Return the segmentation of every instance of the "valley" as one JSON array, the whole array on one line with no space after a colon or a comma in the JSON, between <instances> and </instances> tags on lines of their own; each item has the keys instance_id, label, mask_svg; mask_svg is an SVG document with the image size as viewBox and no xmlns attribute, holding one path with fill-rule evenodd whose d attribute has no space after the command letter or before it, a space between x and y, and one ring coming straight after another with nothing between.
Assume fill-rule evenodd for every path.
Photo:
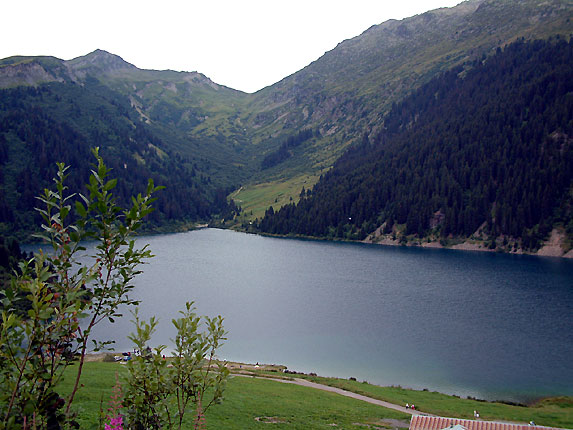
<instances>
[{"instance_id":1,"label":"valley","mask_svg":"<svg viewBox=\"0 0 573 430\"><path fill-rule=\"evenodd\" d=\"M372 27L353 39L346 40L300 71L251 95L220 85L198 72L140 70L114 54L99 50L66 62L53 57L10 57L0 61L0 162L3 172L0 185L0 234L15 232L24 240L37 224L33 194L50 183L56 160L72 165L72 172L85 169L90 148L97 146L115 170L126 172L120 196L138 191L147 176L165 187L147 227L148 231L182 230L198 222L265 233L259 223L271 206L276 211L299 202L304 187L306 197L348 151L369 142L374 145L385 132L388 115L403 100L445 72L455 70L462 76L512 42L552 38L567 43L573 30L573 5L563 0L468 0L452 8L443 8L398 21L391 20ZM483 246L499 242L498 250L537 252L553 231L561 232L563 256L571 249L571 172L561 185L541 218L525 220L520 231L483 231ZM482 217L466 228L434 232L418 228L404 217L392 214L396 230L383 240L394 240L391 235L407 230L401 243L437 242L450 247L470 239L479 241L476 228L486 221L486 208L481 208ZM279 234L362 240L388 225L377 201L364 206L366 213L359 225L352 222L341 225L342 233L283 230ZM547 133L561 133L562 155L571 156L570 112L563 123ZM420 224L428 226L435 211L447 212L448 205L433 203L417 211L425 217ZM73 183L79 187L86 173L72 173ZM305 131L310 136L293 145L287 143ZM498 207L512 203L494 198L490 203ZM528 241L524 228L535 233L535 241ZM459 199L456 217L465 217L460 204ZM490 216L495 217L495 211L489 206Z\"/></svg>"}]
</instances>

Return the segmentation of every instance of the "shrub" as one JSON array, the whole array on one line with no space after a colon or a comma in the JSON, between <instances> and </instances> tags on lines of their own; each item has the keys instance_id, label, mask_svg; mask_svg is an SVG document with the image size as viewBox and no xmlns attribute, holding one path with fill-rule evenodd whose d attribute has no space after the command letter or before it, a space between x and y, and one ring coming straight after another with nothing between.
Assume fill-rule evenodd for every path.
<instances>
[{"instance_id":1,"label":"shrub","mask_svg":"<svg viewBox=\"0 0 573 430\"><path fill-rule=\"evenodd\" d=\"M134 314L136 332L128 336L141 353L128 362L128 375L124 400L126 415L130 428L137 429L182 429L185 412L191 404L195 410L194 428L200 428L204 420L204 412L213 404L221 400L227 377L229 372L225 364L214 360L216 351L225 339L225 332L222 325L223 317L203 318L196 315L192 303L186 303L186 310L181 312L181 318L171 320L177 331L174 356L167 361L164 354L165 345L150 349L148 344L158 323L154 316L148 322L140 319L136 310ZM209 402L205 397L207 390L211 392ZM200 329L203 320L206 330Z\"/></svg>"},{"instance_id":2,"label":"shrub","mask_svg":"<svg viewBox=\"0 0 573 430\"><path fill-rule=\"evenodd\" d=\"M132 280L139 273L138 266L152 255L146 246L137 250L132 236L140 226L142 218L151 212L152 195L157 189L150 180L145 195L133 196L131 208L125 210L116 206L112 191L118 180L108 179L109 171L95 148L94 153L97 162L87 186L87 195L69 194L65 182L68 168L59 162L53 190L45 189L39 199L45 208L38 209L43 219L43 233L39 235L51 248L49 252L38 252L28 261L20 263L20 271L1 292L2 310L0 325L0 429L26 428L30 423L36 429L70 427L75 426L71 407L77 391L89 340L97 351L104 347L110 342L96 342L90 338L93 327L103 320L115 321L120 306L137 304L127 296L133 288ZM65 369L78 360L74 386L65 400L56 391ZM89 262L80 264L77 253L86 249L81 244L86 240L96 240L97 244ZM71 220L72 203L75 210L74 221Z\"/></svg>"}]
</instances>

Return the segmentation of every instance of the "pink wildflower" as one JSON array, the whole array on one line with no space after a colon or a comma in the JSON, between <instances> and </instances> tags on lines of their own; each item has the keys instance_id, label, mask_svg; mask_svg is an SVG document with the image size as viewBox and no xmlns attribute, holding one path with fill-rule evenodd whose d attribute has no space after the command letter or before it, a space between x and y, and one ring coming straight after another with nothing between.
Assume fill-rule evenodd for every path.
<instances>
[{"instance_id":1,"label":"pink wildflower","mask_svg":"<svg viewBox=\"0 0 573 430\"><path fill-rule=\"evenodd\" d=\"M121 415L119 415L111 419L109 424L105 424L105 430L123 430L123 420Z\"/></svg>"}]
</instances>

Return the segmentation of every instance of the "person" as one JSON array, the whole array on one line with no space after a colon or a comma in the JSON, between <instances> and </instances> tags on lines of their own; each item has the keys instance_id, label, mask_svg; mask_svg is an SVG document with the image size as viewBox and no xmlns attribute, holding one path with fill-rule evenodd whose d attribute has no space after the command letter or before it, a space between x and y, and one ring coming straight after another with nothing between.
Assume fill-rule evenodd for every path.
<instances>
[{"instance_id":1,"label":"person","mask_svg":"<svg viewBox=\"0 0 573 430\"><path fill-rule=\"evenodd\" d=\"M413 403L411 406L412 411L413 410L415 410L415 406Z\"/></svg>"},{"instance_id":2,"label":"person","mask_svg":"<svg viewBox=\"0 0 573 430\"><path fill-rule=\"evenodd\" d=\"M409 409L409 403L406 403L406 407L405 405L406 409Z\"/></svg>"}]
</instances>

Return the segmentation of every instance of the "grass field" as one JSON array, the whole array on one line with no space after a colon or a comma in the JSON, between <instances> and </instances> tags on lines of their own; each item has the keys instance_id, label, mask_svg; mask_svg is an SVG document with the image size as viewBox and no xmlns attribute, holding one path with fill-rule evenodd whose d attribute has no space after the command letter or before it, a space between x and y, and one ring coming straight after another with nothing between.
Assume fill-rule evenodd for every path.
<instances>
[{"instance_id":1,"label":"grass field","mask_svg":"<svg viewBox=\"0 0 573 430\"><path fill-rule=\"evenodd\" d=\"M488 402L477 400L460 398L435 392L410 390L398 387L384 387L353 381L334 378L312 377L304 377L315 382L333 386L381 400L401 405L408 403L416 405L416 409L425 412L440 416L473 419L473 411L478 409L481 419L493 421L507 421L527 423L532 420L539 425L569 428L573 427L573 397L559 397L541 400L534 404L527 406L520 406L494 402Z\"/></svg>"},{"instance_id":2,"label":"grass field","mask_svg":"<svg viewBox=\"0 0 573 430\"><path fill-rule=\"evenodd\" d=\"M270 182L242 187L230 196L243 210L246 220L252 220L263 217L266 210L272 205L276 211L282 206L292 202L297 203L302 188L311 189L319 179L320 176L302 175L280 182Z\"/></svg>"},{"instance_id":3,"label":"grass field","mask_svg":"<svg viewBox=\"0 0 573 430\"><path fill-rule=\"evenodd\" d=\"M408 427L409 415L357 400L318 390L259 378L234 376L229 381L223 403L212 407L206 414L207 429L259 429L266 428L311 429L351 429ZM527 407L463 399L434 392L408 390L395 387L380 387L364 383L333 378L301 376L316 382L334 386L401 405L407 402L416 404L417 409L437 415L464 418L473 418L473 410L479 410L482 419L524 422L534 421L539 425L573 428L573 397L548 399ZM82 377L83 388L79 392L74 403L79 413L81 429L98 429L100 409L105 409L117 376L121 378L126 369L117 363L87 362ZM72 378L65 380L63 391L70 389ZM189 411L190 419L193 411Z\"/></svg>"},{"instance_id":4,"label":"grass field","mask_svg":"<svg viewBox=\"0 0 573 430\"><path fill-rule=\"evenodd\" d=\"M273 381L249 377L233 376L229 381L222 404L212 406L206 413L206 429L259 429L266 428L311 429L331 429L335 423L337 429L357 429L366 426L379 424L385 419L399 419L407 427L409 420L408 415L335 394L324 392L310 388L283 384ZM105 410L115 382L116 373L121 379L126 369L116 363L87 362L82 377L83 386L74 402L79 414L78 421L82 429L98 429L100 409ZM71 376L65 382L64 391L69 390L72 380ZM192 418L193 411L189 411L189 418Z\"/></svg>"}]
</instances>

